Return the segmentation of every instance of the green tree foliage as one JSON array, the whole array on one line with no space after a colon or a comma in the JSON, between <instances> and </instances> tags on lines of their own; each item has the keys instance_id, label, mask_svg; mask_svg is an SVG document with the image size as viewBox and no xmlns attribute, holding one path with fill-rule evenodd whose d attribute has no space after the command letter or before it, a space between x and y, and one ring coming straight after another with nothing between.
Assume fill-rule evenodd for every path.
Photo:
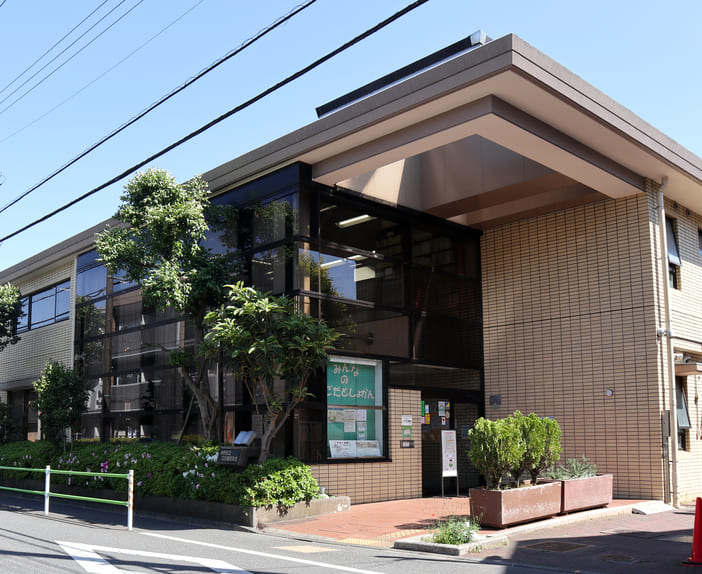
<instances>
[{"instance_id":1,"label":"green tree foliage","mask_svg":"<svg viewBox=\"0 0 702 574\"><path fill-rule=\"evenodd\" d=\"M170 307L191 317L195 329L196 347L204 340L203 321L209 309L222 303L226 294L225 285L231 282L240 267L238 256L235 252L217 253L203 246L207 231L220 225L231 227L232 212L212 206L207 199L207 184L198 177L183 185L177 183L169 173L163 170L149 170L139 173L126 184L121 204L114 217L121 225L109 228L97 237L96 247L101 258L112 273L120 271L130 280L140 284L145 305L164 310ZM207 377L207 359L199 353L185 357L182 349L171 361L178 366L185 384L197 400L204 432L207 438L211 438L218 415L218 407L211 394Z\"/></svg>"},{"instance_id":2,"label":"green tree foliage","mask_svg":"<svg viewBox=\"0 0 702 574\"><path fill-rule=\"evenodd\" d=\"M260 414L260 403L265 409L263 416L263 432L259 464L269 457L272 440L284 425L296 405L309 395L307 385L308 378L326 363L329 350L338 336L322 321L317 320L296 309L294 301L284 296L272 297L239 283L230 287L228 301L206 317L210 330L207 336L207 345L210 353L215 356L222 352L232 359L236 376L244 383Z\"/></svg>"},{"instance_id":3,"label":"green tree foliage","mask_svg":"<svg viewBox=\"0 0 702 574\"><path fill-rule=\"evenodd\" d=\"M19 341L16 331L17 320L23 316L20 289L9 283L0 285L0 351L4 350L8 345L14 344Z\"/></svg>"},{"instance_id":4,"label":"green tree foliage","mask_svg":"<svg viewBox=\"0 0 702 574\"><path fill-rule=\"evenodd\" d=\"M469 432L471 446L468 452L468 457L472 463L486 479L489 488L499 488L503 475L520 464L524 456L526 448L520 429L511 418L491 420L481 417L475 422L474 426Z\"/></svg>"},{"instance_id":5,"label":"green tree foliage","mask_svg":"<svg viewBox=\"0 0 702 574\"><path fill-rule=\"evenodd\" d=\"M39 379L33 385L37 395L36 405L43 432L48 440L58 444L66 441L65 429L71 428L79 422L81 415L85 412L89 391L87 384L75 370L66 367L58 362L49 362L43 370Z\"/></svg>"}]
</instances>

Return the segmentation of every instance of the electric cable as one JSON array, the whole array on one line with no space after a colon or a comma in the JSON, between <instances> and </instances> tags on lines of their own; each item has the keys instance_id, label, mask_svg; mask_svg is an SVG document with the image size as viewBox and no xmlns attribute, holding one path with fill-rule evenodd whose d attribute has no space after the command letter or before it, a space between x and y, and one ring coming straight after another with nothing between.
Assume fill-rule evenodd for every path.
<instances>
[{"instance_id":1,"label":"electric cable","mask_svg":"<svg viewBox=\"0 0 702 574\"><path fill-rule=\"evenodd\" d=\"M135 123L159 106L185 89L190 85L228 60L233 57L282 24L314 3L317 0L310 0L297 6L287 14L281 17L233 50L166 95L159 99L144 110L102 138L29 189L12 200L0 209L0 214L61 173L87 155L127 128Z\"/></svg>"},{"instance_id":2,"label":"electric cable","mask_svg":"<svg viewBox=\"0 0 702 574\"><path fill-rule=\"evenodd\" d=\"M30 93L74 58L119 22L141 4L145 1L139 0L138 2L78 50L52 71L45 76L0 111L1 115ZM74 45L103 20L127 0L120 0L122 1L79 37L39 70L4 98L0 102L2 104L41 72Z\"/></svg>"},{"instance_id":3,"label":"electric cable","mask_svg":"<svg viewBox=\"0 0 702 574\"><path fill-rule=\"evenodd\" d=\"M0 94L6 90L14 83L26 73L42 59L47 55L87 20L94 14L105 4L110 0L105 0L99 5L60 39L55 43L31 64L4 87L0 90ZM4 3L6 0L3 0L3 5Z\"/></svg>"},{"instance_id":4,"label":"electric cable","mask_svg":"<svg viewBox=\"0 0 702 574\"><path fill-rule=\"evenodd\" d=\"M88 83L60 102L30 122L1 139L0 138L0 145L37 123L74 98L101 79L145 47L187 15L205 0L198 0L196 3L150 38L143 43Z\"/></svg>"},{"instance_id":5,"label":"electric cable","mask_svg":"<svg viewBox=\"0 0 702 574\"><path fill-rule=\"evenodd\" d=\"M127 169L116 176L47 214L0 239L0 245L6 241L49 219L131 174L152 161L162 156L217 124L244 109L268 95L286 85L390 24L406 14L429 1L430 0L417 0L394 14L322 57L255 96L211 121L177 141Z\"/></svg>"}]
</instances>

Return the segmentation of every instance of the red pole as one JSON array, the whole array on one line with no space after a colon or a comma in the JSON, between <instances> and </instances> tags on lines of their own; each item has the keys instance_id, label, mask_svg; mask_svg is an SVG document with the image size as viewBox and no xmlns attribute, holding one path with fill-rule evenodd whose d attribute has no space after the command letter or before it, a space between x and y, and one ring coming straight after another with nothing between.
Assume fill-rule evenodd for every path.
<instances>
[{"instance_id":1,"label":"red pole","mask_svg":"<svg viewBox=\"0 0 702 574\"><path fill-rule=\"evenodd\" d=\"M698 497L696 500L696 506L694 526L693 534L692 553L688 561L683 562L682 564L688 566L702 566L702 498Z\"/></svg>"}]
</instances>

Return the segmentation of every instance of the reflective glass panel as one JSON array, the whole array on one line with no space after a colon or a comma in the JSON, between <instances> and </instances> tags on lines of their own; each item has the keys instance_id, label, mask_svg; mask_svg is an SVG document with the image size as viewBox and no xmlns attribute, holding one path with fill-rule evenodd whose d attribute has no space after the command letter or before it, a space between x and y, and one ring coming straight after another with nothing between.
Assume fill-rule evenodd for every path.
<instances>
[{"instance_id":1,"label":"reflective glass panel","mask_svg":"<svg viewBox=\"0 0 702 574\"><path fill-rule=\"evenodd\" d=\"M29 328L29 297L25 297L21 299L22 303L22 309L23 315L18 319L17 326L17 333L21 333L27 331Z\"/></svg>"},{"instance_id":2,"label":"reflective glass panel","mask_svg":"<svg viewBox=\"0 0 702 574\"><path fill-rule=\"evenodd\" d=\"M78 303L85 299L93 299L105 296L106 292L107 272L102 265L78 272L76 279L76 299Z\"/></svg>"},{"instance_id":3,"label":"reflective glass panel","mask_svg":"<svg viewBox=\"0 0 702 574\"><path fill-rule=\"evenodd\" d=\"M298 269L307 290L320 292L324 294L374 303L380 305L399 308L403 308L403 266L395 261L381 260L358 254L353 254L337 250L328 250L321 253L307 249L299 248L298 253Z\"/></svg>"},{"instance_id":4,"label":"reflective glass panel","mask_svg":"<svg viewBox=\"0 0 702 574\"><path fill-rule=\"evenodd\" d=\"M53 323L55 319L56 299L56 290L53 288L31 296L30 303L30 314L31 328L36 328Z\"/></svg>"}]
</instances>

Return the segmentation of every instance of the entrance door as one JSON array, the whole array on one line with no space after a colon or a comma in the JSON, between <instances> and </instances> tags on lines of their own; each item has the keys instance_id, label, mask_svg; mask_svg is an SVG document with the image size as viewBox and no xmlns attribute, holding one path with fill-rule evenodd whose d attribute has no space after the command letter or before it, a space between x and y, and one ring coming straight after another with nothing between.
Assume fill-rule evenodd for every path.
<instances>
[{"instance_id":1,"label":"entrance door","mask_svg":"<svg viewBox=\"0 0 702 574\"><path fill-rule=\"evenodd\" d=\"M467 493L468 488L479 485L481 476L468 460L466 452L469 447L468 432L479 415L479 404L470 402L455 402L447 396L423 396L424 412L425 417L422 426L422 450L423 496L439 496L442 490L442 471L441 430L452 430L456 431L458 476L460 493ZM455 478L445 478L444 483L444 493L448 496L455 496L456 490Z\"/></svg>"}]
</instances>

